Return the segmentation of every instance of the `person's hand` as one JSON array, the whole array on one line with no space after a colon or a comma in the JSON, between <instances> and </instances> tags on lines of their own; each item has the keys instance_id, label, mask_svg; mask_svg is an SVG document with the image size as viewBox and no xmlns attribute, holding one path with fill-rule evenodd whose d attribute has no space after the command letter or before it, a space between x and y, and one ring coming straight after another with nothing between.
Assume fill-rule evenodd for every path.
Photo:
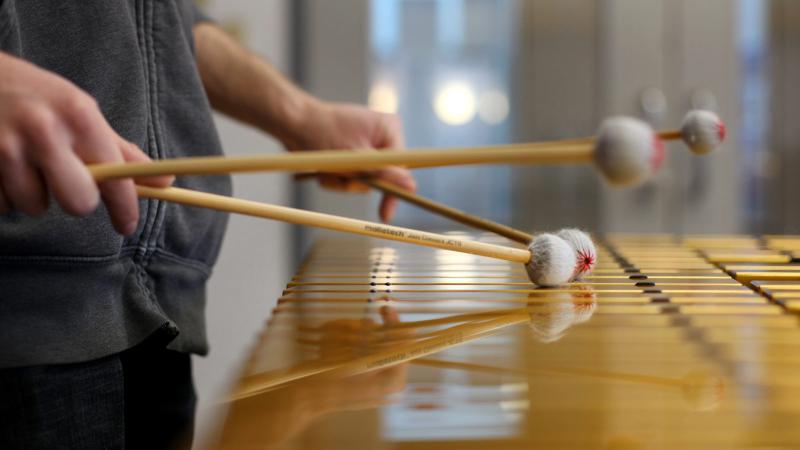
<instances>
[{"instance_id":1,"label":"person's hand","mask_svg":"<svg viewBox=\"0 0 800 450\"><path fill-rule=\"evenodd\" d=\"M299 131L297 138L285 143L289 150L348 149L361 150L402 149L404 145L402 126L398 116L376 112L357 105L319 102L315 102L307 114L303 125ZM366 192L370 189L351 174L326 174L319 177L320 184L326 188L351 192ZM416 184L409 170L398 167L391 167L366 173L413 192L416 191ZM384 194L380 205L379 212L381 220L388 223L394 217L398 199Z\"/></svg>"},{"instance_id":2,"label":"person's hand","mask_svg":"<svg viewBox=\"0 0 800 450\"><path fill-rule=\"evenodd\" d=\"M13 209L31 216L41 215L48 208L48 190L67 213L80 216L93 213L102 197L114 226L122 234L129 235L137 229L139 216L137 194L132 180L114 180L96 184L85 165L92 163L114 163L126 161L149 161L149 157L135 145L119 136L106 121L94 99L69 81L15 57L0 52L0 214L6 214ZM159 177L138 181L155 186L168 186L172 181L172 177Z\"/></svg>"}]
</instances>

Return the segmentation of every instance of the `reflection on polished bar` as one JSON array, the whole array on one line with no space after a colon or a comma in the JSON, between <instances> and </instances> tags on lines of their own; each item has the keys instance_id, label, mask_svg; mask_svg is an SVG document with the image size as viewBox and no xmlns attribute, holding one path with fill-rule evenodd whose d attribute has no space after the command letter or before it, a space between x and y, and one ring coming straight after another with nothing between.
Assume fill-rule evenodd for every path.
<instances>
[{"instance_id":1,"label":"reflection on polished bar","mask_svg":"<svg viewBox=\"0 0 800 450\"><path fill-rule=\"evenodd\" d=\"M582 282L554 289L535 289L518 266L474 256L367 239L331 238L319 242L284 290L274 314L255 345L224 407L226 411L216 443L217 448L350 449L475 449L787 449L800 447L800 291L800 237L611 235L600 240L598 269ZM468 236L491 243L512 244L488 234Z\"/></svg>"}]
</instances>

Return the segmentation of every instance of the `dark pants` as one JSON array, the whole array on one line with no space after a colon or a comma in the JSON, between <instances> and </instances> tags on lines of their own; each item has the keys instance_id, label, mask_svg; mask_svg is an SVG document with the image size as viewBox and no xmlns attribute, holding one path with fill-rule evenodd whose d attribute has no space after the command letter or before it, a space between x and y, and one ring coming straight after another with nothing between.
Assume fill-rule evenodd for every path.
<instances>
[{"instance_id":1,"label":"dark pants","mask_svg":"<svg viewBox=\"0 0 800 450\"><path fill-rule=\"evenodd\" d=\"M166 350L163 345L150 342L116 355L84 363L8 369L0 369L0 449L161 449L190 448L193 429L196 398L192 381L190 355Z\"/></svg>"}]
</instances>

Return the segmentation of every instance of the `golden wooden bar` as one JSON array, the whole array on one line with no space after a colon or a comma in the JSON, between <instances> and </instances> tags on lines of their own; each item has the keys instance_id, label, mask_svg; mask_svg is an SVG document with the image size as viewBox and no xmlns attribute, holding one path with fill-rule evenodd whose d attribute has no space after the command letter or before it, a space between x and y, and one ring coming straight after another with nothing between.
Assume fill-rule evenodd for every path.
<instances>
[{"instance_id":1,"label":"golden wooden bar","mask_svg":"<svg viewBox=\"0 0 800 450\"><path fill-rule=\"evenodd\" d=\"M600 238L598 270L582 281L552 289L537 289L529 283L522 267L479 257L360 238L326 238L319 241L280 295L278 304L252 348L229 394L220 401L221 420L212 447L222 449L481 449L587 449L610 450L649 449L800 449L800 264L795 264L793 252L800 252L800 236L692 236L611 234ZM450 233L484 242L515 245L489 234Z\"/></svg>"}]
</instances>

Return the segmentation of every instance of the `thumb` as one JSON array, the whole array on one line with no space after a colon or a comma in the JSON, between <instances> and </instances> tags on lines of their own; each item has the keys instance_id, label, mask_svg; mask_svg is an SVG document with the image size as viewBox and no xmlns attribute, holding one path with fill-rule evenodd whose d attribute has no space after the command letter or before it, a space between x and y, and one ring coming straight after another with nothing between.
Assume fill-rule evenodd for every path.
<instances>
[{"instance_id":1,"label":"thumb","mask_svg":"<svg viewBox=\"0 0 800 450\"><path fill-rule=\"evenodd\" d=\"M136 145L118 136L117 140L122 156L126 162L152 162L151 158L146 154ZM135 180L137 183L154 187L168 187L174 182L175 176L158 176L156 177L147 177Z\"/></svg>"}]
</instances>

